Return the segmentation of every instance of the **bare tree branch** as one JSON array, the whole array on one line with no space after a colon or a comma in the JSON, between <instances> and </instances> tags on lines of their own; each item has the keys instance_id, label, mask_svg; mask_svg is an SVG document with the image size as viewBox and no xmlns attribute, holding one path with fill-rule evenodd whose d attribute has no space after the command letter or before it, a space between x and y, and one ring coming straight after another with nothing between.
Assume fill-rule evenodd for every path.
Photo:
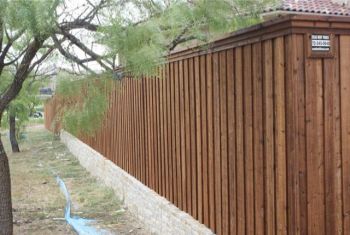
<instances>
[{"instance_id":1,"label":"bare tree branch","mask_svg":"<svg viewBox=\"0 0 350 235\"><path fill-rule=\"evenodd\" d=\"M12 46L14 42L20 38L23 35L24 31L25 30L22 30L20 31L11 38L10 37L6 31L5 29L5 32L8 38L8 41L6 45L2 51L1 50L0 59L0 73L1 75L2 71L5 66L4 61L8 52Z\"/></svg>"},{"instance_id":2,"label":"bare tree branch","mask_svg":"<svg viewBox=\"0 0 350 235\"><path fill-rule=\"evenodd\" d=\"M59 25L60 28L65 31L71 31L69 30L84 28L88 30L96 32L98 28L98 26L89 22L82 20L78 19L71 22L65 22Z\"/></svg>"},{"instance_id":3,"label":"bare tree branch","mask_svg":"<svg viewBox=\"0 0 350 235\"><path fill-rule=\"evenodd\" d=\"M62 31L63 35L69 39L69 40L92 58L104 68L104 69L109 70L113 69L113 63L107 60L105 60L103 61L107 63L112 67L110 67L106 65L102 62L103 57L99 55L91 50L86 46L77 38L73 35L67 32Z\"/></svg>"},{"instance_id":4,"label":"bare tree branch","mask_svg":"<svg viewBox=\"0 0 350 235\"><path fill-rule=\"evenodd\" d=\"M90 69L85 65L84 65L83 61L79 59L79 58L74 55L63 49L61 44L59 42L56 36L57 35L52 35L52 38L55 44L55 45L59 51L63 56L69 60L74 62L76 63L91 73L95 74L95 72Z\"/></svg>"},{"instance_id":5,"label":"bare tree branch","mask_svg":"<svg viewBox=\"0 0 350 235\"><path fill-rule=\"evenodd\" d=\"M106 0L102 0L95 6L91 1L87 0L88 4L92 7L92 9L86 16L83 20L90 22L94 19L98 12L98 11L107 6L107 2Z\"/></svg>"},{"instance_id":6,"label":"bare tree branch","mask_svg":"<svg viewBox=\"0 0 350 235\"><path fill-rule=\"evenodd\" d=\"M5 62L4 65L7 66L13 64L19 60L24 54L26 52L27 48L26 48L20 52L17 56L8 62ZM7 57L9 57L8 55Z\"/></svg>"},{"instance_id":7,"label":"bare tree branch","mask_svg":"<svg viewBox=\"0 0 350 235\"><path fill-rule=\"evenodd\" d=\"M53 51L57 48L54 47L52 47L48 49L38 60L33 63L32 64L29 68L28 70L30 74L31 71L32 72L33 69L37 66L41 64L51 53Z\"/></svg>"},{"instance_id":8,"label":"bare tree branch","mask_svg":"<svg viewBox=\"0 0 350 235\"><path fill-rule=\"evenodd\" d=\"M9 88L5 91L1 97L0 102L0 116L6 108L9 103L14 99L15 99L18 94L22 88L24 82L28 75L29 74L28 69L31 63L31 62L41 47L44 41L43 39L34 38L34 39L28 46L28 48L18 68L14 77L14 79Z\"/></svg>"},{"instance_id":9,"label":"bare tree branch","mask_svg":"<svg viewBox=\"0 0 350 235\"><path fill-rule=\"evenodd\" d=\"M182 36L180 35L174 39L168 46L168 50L171 51L178 45L182 43L183 43L193 40L198 39L198 38L192 35L185 37L187 36Z\"/></svg>"}]
</instances>

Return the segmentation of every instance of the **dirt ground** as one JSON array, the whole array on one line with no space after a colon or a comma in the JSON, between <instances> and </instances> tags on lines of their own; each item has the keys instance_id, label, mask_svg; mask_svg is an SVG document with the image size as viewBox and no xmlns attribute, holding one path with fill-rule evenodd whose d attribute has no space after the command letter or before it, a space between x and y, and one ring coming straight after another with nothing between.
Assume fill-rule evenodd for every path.
<instances>
[{"instance_id":1,"label":"dirt ground","mask_svg":"<svg viewBox=\"0 0 350 235\"><path fill-rule=\"evenodd\" d=\"M64 216L65 199L58 186L55 179L55 174L59 175L65 183L72 198L72 215L96 220L95 227L99 227L109 231L112 234L150 234L143 229L142 223L134 218L123 205L121 201L115 196L112 190L105 187L80 166L78 162L68 151L65 146L56 139L52 134L48 132L41 126L29 127L25 140L20 143L21 153L16 154L12 154L9 148L9 144L6 136L1 136L5 143L9 156L12 180L12 191L14 218L14 234L43 234L67 235L76 233L65 223Z\"/></svg>"}]
</instances>

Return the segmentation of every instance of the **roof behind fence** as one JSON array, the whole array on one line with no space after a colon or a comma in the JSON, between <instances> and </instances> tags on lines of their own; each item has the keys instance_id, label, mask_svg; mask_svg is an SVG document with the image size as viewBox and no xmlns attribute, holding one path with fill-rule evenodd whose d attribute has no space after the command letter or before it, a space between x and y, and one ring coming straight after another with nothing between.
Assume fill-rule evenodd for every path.
<instances>
[{"instance_id":1,"label":"roof behind fence","mask_svg":"<svg viewBox=\"0 0 350 235\"><path fill-rule=\"evenodd\" d=\"M346 16L350 15L349 0L280 0L282 1L277 1L277 3L267 9L266 12L273 12L280 11L288 13L290 12L295 13L299 12L300 13L312 13L316 14L335 15L341 15Z\"/></svg>"}]
</instances>

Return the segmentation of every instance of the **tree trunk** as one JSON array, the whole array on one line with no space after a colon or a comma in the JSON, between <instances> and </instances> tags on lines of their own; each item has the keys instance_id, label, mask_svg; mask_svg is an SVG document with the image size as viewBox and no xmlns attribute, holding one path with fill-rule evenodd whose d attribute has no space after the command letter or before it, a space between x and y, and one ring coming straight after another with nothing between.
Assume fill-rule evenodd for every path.
<instances>
[{"instance_id":1,"label":"tree trunk","mask_svg":"<svg viewBox=\"0 0 350 235\"><path fill-rule=\"evenodd\" d=\"M4 147L1 140L1 135L0 137L0 234L3 235L12 235L13 233L13 219L12 212L11 191L11 187L10 172L8 160Z\"/></svg>"},{"instance_id":2,"label":"tree trunk","mask_svg":"<svg viewBox=\"0 0 350 235\"><path fill-rule=\"evenodd\" d=\"M6 155L0 136L0 235L13 235L13 218L12 214L11 193L11 186L10 173L7 155ZM3 112L11 101L14 100L21 90L23 83L27 77L33 67L30 67L35 56L43 44L46 38L39 39L35 38L28 46L20 64L17 70L13 81L6 91L1 95L0 100L0 121L1 121ZM0 65L0 74L2 69Z\"/></svg>"},{"instance_id":3,"label":"tree trunk","mask_svg":"<svg viewBox=\"0 0 350 235\"><path fill-rule=\"evenodd\" d=\"M9 116L10 132L10 139L12 150L12 152L20 152L19 146L18 143L16 136L16 120L15 115L10 114L12 115Z\"/></svg>"}]
</instances>

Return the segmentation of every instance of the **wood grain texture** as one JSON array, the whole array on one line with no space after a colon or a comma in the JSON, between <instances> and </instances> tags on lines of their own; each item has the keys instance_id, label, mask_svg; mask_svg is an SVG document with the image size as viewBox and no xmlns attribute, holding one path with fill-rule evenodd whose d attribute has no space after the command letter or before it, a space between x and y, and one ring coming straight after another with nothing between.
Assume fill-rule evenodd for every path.
<instances>
[{"instance_id":1,"label":"wood grain texture","mask_svg":"<svg viewBox=\"0 0 350 235\"><path fill-rule=\"evenodd\" d=\"M235 112L235 82L236 76L235 78L234 50L227 50L227 128L228 154L228 198L229 220L228 233L233 235L237 234L237 194L236 190L237 186L236 149L236 144L235 127L236 123Z\"/></svg>"},{"instance_id":2,"label":"wood grain texture","mask_svg":"<svg viewBox=\"0 0 350 235\"><path fill-rule=\"evenodd\" d=\"M190 113L189 111L190 117L190 129L191 151L190 159L191 171L191 191L192 189L191 198L192 216L197 219L197 186L198 188L197 181L197 157L196 152L197 148L196 139L196 125L195 92L195 80L194 59L190 59L189 62L189 105Z\"/></svg>"},{"instance_id":3,"label":"wood grain texture","mask_svg":"<svg viewBox=\"0 0 350 235\"><path fill-rule=\"evenodd\" d=\"M264 112L263 109L263 85L262 62L262 47L261 43L257 43L252 45L252 79L253 83L252 87L253 101L253 150L254 184L254 194L255 200L254 204L255 208L254 210L255 216L255 230L256 234L263 234L265 230L265 225L264 210L265 204L264 185L264 181L269 179L264 179L264 171L265 159L264 154L263 117Z\"/></svg>"},{"instance_id":4,"label":"wood grain texture","mask_svg":"<svg viewBox=\"0 0 350 235\"><path fill-rule=\"evenodd\" d=\"M207 122L208 146L208 174L209 208L209 228L215 231L215 192L215 185L214 180L215 182L214 171L214 150L213 146L214 142L213 116L213 61L212 63L213 55L208 53L207 58L207 64L206 68L207 74Z\"/></svg>"},{"instance_id":5,"label":"wood grain texture","mask_svg":"<svg viewBox=\"0 0 350 235\"><path fill-rule=\"evenodd\" d=\"M276 184L276 234L280 234L282 235L287 234L287 174L286 161L287 163L286 154L286 121L285 104L286 99L285 88L285 50L284 37L274 39L274 69L273 73L274 81L274 131L275 137L274 141L275 161L276 170L275 174Z\"/></svg>"},{"instance_id":6,"label":"wood grain texture","mask_svg":"<svg viewBox=\"0 0 350 235\"><path fill-rule=\"evenodd\" d=\"M194 78L195 102L195 113L196 145L196 161L197 167L196 165L197 175L197 210L198 220L203 223L203 171L202 167L203 163L202 154L202 137L201 118L202 120L201 111L201 91L200 86L201 88L200 69L200 57L196 57L194 63L195 63L194 70L195 74Z\"/></svg>"},{"instance_id":7,"label":"wood grain texture","mask_svg":"<svg viewBox=\"0 0 350 235\"><path fill-rule=\"evenodd\" d=\"M235 48L235 84L236 100L235 104L236 110L235 114L236 122L235 132L236 136L236 142L237 150L236 148L237 174L237 234L245 234L246 216L245 204L246 199L245 194L245 163L244 159L245 154L244 141L244 103L243 80L243 48Z\"/></svg>"},{"instance_id":8,"label":"wood grain texture","mask_svg":"<svg viewBox=\"0 0 350 235\"><path fill-rule=\"evenodd\" d=\"M252 84L253 86L252 77L252 45L248 45L243 47L243 53L244 57L243 61L243 97L244 103L243 108L244 118L243 116L244 128L244 151L245 181L245 200L246 222L246 234L255 234L255 216L254 209L255 211L254 198L254 163L253 140L253 91Z\"/></svg>"},{"instance_id":9,"label":"wood grain texture","mask_svg":"<svg viewBox=\"0 0 350 235\"><path fill-rule=\"evenodd\" d=\"M308 176L307 174L308 218L308 234L324 234L325 230L324 209L324 154L323 131L323 90L322 61L319 59L310 59L306 61L305 75L306 79L305 99L306 105L306 133L307 159L307 168ZM314 76L314 80L310 78Z\"/></svg>"},{"instance_id":10,"label":"wood grain texture","mask_svg":"<svg viewBox=\"0 0 350 235\"><path fill-rule=\"evenodd\" d=\"M343 196L342 194L343 206L343 229L344 229L343 233L346 234L350 232L350 143L350 89L350 64L349 66L350 58L350 36L346 36L340 35L340 49L340 86L341 102L340 106L341 110L341 141L342 163L343 170L342 174Z\"/></svg>"},{"instance_id":11,"label":"wood grain texture","mask_svg":"<svg viewBox=\"0 0 350 235\"><path fill-rule=\"evenodd\" d=\"M203 206L202 204L203 210L203 219L201 222L205 224L209 224L209 184L208 175L209 177L208 171L209 165L208 161L208 157L207 124L207 86L206 65L207 61L205 55L200 57L200 83L201 105L201 124L202 140L201 138L202 146L202 156L203 168L202 172L203 178Z\"/></svg>"},{"instance_id":12,"label":"wood grain texture","mask_svg":"<svg viewBox=\"0 0 350 235\"><path fill-rule=\"evenodd\" d=\"M222 234L229 234L229 203L228 166L228 143L227 130L228 126L227 113L227 62L226 51L220 52L219 56L220 64L220 126L221 148L221 177L222 199Z\"/></svg>"},{"instance_id":13,"label":"wood grain texture","mask_svg":"<svg viewBox=\"0 0 350 235\"><path fill-rule=\"evenodd\" d=\"M263 128L264 150L264 157L265 161L264 174L265 202L265 206L264 215L266 223L265 228L266 234L272 235L275 234L276 219L275 208L276 201L275 200L275 164L274 141L274 110L273 112L274 104L274 93L273 89L274 85L273 66L273 44L272 40L268 40L263 43L263 49L262 47L263 55L262 61L263 65L263 97L262 101L263 105Z\"/></svg>"},{"instance_id":14,"label":"wood grain texture","mask_svg":"<svg viewBox=\"0 0 350 235\"><path fill-rule=\"evenodd\" d=\"M342 182L341 178L342 174L341 153L340 107L340 85L339 62L339 37L335 37L335 46L334 51L335 55L335 59L325 59L323 68L324 74L324 122L324 135L325 141L324 145L325 171L325 209L326 215L325 220L327 221L326 226L326 234L343 234L342 213Z\"/></svg>"},{"instance_id":15,"label":"wood grain texture","mask_svg":"<svg viewBox=\"0 0 350 235\"><path fill-rule=\"evenodd\" d=\"M222 233L222 204L221 173L221 152L220 137L221 133L220 124L220 66L219 53L214 53L213 56L213 113L214 141L214 160L215 194L215 208L216 226L216 230L218 234Z\"/></svg>"}]
</instances>

